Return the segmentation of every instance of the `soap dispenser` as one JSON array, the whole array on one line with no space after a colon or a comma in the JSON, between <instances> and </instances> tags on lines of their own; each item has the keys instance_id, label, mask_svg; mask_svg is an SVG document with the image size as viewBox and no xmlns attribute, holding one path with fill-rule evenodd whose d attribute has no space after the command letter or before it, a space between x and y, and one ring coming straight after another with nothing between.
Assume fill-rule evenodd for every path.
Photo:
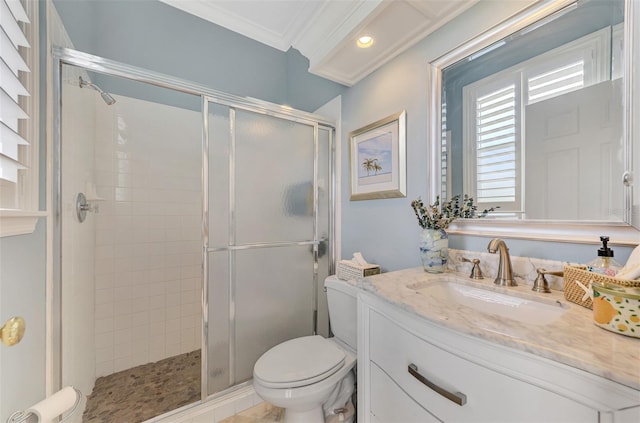
<instances>
[{"instance_id":1,"label":"soap dispenser","mask_svg":"<svg viewBox=\"0 0 640 423\"><path fill-rule=\"evenodd\" d=\"M615 276L616 274L622 267L614 258L614 251L608 247L609 237L601 236L600 239L602 243L602 247L597 252L598 257L588 263L587 264L589 271L610 276Z\"/></svg>"}]
</instances>

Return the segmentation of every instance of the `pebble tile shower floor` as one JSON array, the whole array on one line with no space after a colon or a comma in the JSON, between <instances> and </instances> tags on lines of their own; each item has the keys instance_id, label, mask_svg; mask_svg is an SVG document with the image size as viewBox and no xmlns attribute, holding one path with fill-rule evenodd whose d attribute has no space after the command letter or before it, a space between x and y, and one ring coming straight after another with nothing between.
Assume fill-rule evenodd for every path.
<instances>
[{"instance_id":1,"label":"pebble tile shower floor","mask_svg":"<svg viewBox=\"0 0 640 423\"><path fill-rule=\"evenodd\" d=\"M156 362L143 365L107 376L98 378L93 391L87 400L87 405L83 417L83 423L138 423L199 400L201 393L200 377L201 367L200 363L201 357L200 349Z\"/></svg>"}]
</instances>

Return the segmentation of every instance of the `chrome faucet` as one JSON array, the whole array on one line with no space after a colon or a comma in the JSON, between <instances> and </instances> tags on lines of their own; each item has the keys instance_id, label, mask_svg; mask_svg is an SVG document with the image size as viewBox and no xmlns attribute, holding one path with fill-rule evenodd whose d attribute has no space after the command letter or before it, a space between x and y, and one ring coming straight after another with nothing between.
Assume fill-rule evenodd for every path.
<instances>
[{"instance_id":1,"label":"chrome faucet","mask_svg":"<svg viewBox=\"0 0 640 423\"><path fill-rule=\"evenodd\" d=\"M499 260L498 271L494 283L501 286L517 286L517 284L513 277L512 268L510 257L505 241L499 238L493 238L487 246L489 253L495 253L499 250Z\"/></svg>"}]
</instances>

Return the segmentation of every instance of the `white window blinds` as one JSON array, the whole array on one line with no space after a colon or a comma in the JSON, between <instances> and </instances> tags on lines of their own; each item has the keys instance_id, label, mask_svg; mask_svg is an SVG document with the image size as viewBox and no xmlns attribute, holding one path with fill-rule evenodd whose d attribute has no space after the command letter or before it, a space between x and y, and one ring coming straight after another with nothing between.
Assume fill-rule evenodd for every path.
<instances>
[{"instance_id":1,"label":"white window blinds","mask_svg":"<svg viewBox=\"0 0 640 423\"><path fill-rule=\"evenodd\" d=\"M476 177L476 197L478 204L516 203L518 187L518 175L519 161L517 155L517 139L518 111L516 86L512 84L476 98Z\"/></svg>"},{"instance_id":2,"label":"white window blinds","mask_svg":"<svg viewBox=\"0 0 640 423\"><path fill-rule=\"evenodd\" d=\"M579 61L558 67L542 74L528 78L528 95L529 99L528 104L530 104L567 93L584 87L585 83L585 79L584 60Z\"/></svg>"},{"instance_id":3,"label":"white window blinds","mask_svg":"<svg viewBox=\"0 0 640 423\"><path fill-rule=\"evenodd\" d=\"M443 198L446 198L446 193L450 192L448 173L448 165L447 165L449 158L449 138L447 132L447 108L446 101L443 101L441 108L442 123L441 128L441 191Z\"/></svg>"},{"instance_id":4,"label":"white window blinds","mask_svg":"<svg viewBox=\"0 0 640 423\"><path fill-rule=\"evenodd\" d=\"M20 72L29 72L29 68L23 58L24 51L30 47L22 28L30 22L22 3L18 0L0 0L0 140L0 184L2 180L17 183L18 179L18 170L26 168L20 160L19 146L29 144L19 133L18 124L20 120L30 118L20 105L20 97L29 96L29 92L21 82Z\"/></svg>"}]
</instances>

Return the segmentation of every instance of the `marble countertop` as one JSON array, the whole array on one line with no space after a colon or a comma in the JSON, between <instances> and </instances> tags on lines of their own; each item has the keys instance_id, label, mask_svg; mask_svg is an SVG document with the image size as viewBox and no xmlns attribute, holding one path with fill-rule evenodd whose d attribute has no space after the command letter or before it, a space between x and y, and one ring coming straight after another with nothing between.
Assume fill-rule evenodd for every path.
<instances>
[{"instance_id":1,"label":"marble countertop","mask_svg":"<svg viewBox=\"0 0 640 423\"><path fill-rule=\"evenodd\" d=\"M554 291L550 294L534 293L528 285L504 288L494 285L492 277L473 282L466 273L452 272L436 275L427 273L420 267L385 273L355 281L360 288L438 325L483 339L565 364L631 387L640 390L640 339L613 333L594 325L591 310L567 301L561 291ZM528 324L507 318L487 314L459 305L441 302L427 295L423 295L408 286L429 282L441 277L456 278L468 284L480 283L488 289L524 298L536 299L551 304L559 302L566 311L559 319L545 325Z\"/></svg>"}]
</instances>

